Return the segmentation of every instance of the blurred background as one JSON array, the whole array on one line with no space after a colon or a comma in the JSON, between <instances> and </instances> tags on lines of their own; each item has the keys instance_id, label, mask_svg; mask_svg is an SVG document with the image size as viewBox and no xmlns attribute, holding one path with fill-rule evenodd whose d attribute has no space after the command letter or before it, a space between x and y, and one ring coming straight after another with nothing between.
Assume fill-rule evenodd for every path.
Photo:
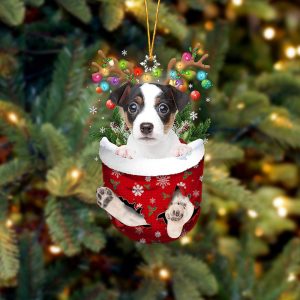
<instances>
[{"instance_id":1,"label":"blurred background","mask_svg":"<svg viewBox=\"0 0 300 300\"><path fill-rule=\"evenodd\" d=\"M121 58L123 49L127 51L125 59L141 62L148 52L144 0L0 0L0 9L0 295L0 300L75 299L170 300L300 300L300 198L299 177L300 153L300 0L163 0L159 12L158 29L154 52L164 68L171 57L178 57L198 41L210 56L207 61L212 67L208 74L214 85L193 108L199 111L200 120L212 119L206 149L202 211L199 222L194 230L177 241L170 244L143 245L131 241L112 227L106 213L96 205L95 190L101 183L101 163L97 157L99 141L90 135L91 128L99 129L109 126L113 113L105 107L106 94L97 95L91 80L91 61L97 59L97 50L101 48L107 53ZM156 1L148 0L151 29L155 19Z\"/></svg>"}]
</instances>

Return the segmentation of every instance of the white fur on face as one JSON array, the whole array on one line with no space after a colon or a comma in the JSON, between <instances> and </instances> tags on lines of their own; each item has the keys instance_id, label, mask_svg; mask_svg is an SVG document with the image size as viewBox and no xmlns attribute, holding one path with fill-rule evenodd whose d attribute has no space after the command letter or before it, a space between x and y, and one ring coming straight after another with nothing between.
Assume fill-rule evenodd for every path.
<instances>
[{"instance_id":1,"label":"white fur on face","mask_svg":"<svg viewBox=\"0 0 300 300\"><path fill-rule=\"evenodd\" d=\"M140 88L143 95L144 101L144 106L141 112L140 111L133 123L132 133L134 138L135 139L145 143L150 144L156 143L165 137L164 130L164 125L157 112L155 108L155 100L158 95L162 93L162 90L158 87L156 85L145 83ZM155 140L141 140L144 136L140 129L140 125L143 123L152 123L154 127L152 133L148 136Z\"/></svg>"}]
</instances>

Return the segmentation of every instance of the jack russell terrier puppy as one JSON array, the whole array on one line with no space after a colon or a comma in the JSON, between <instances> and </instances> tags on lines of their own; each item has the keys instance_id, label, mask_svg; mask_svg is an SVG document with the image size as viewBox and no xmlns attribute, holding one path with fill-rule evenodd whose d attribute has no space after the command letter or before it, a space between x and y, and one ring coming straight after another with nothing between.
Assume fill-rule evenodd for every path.
<instances>
[{"instance_id":1,"label":"jack russell terrier puppy","mask_svg":"<svg viewBox=\"0 0 300 300\"><path fill-rule=\"evenodd\" d=\"M172 156L180 157L188 154L192 150L189 146L181 143L178 137L172 129L177 112L182 110L189 103L189 96L170 85L151 84L147 83L135 85L128 83L111 92L110 98L112 102L118 105L126 123L131 132L126 145L121 146L116 150L116 154L128 159L132 159L136 157L151 158L164 158ZM146 221L142 215L137 213L134 209L123 203L113 191L105 187L101 187L97 189L97 203L111 215L127 226L135 226L148 225ZM168 235L172 238L178 238L181 234L184 224L189 221L192 216L194 211L194 207L187 197L184 197L177 189L165 214L167 221L167 229Z\"/></svg>"}]
</instances>

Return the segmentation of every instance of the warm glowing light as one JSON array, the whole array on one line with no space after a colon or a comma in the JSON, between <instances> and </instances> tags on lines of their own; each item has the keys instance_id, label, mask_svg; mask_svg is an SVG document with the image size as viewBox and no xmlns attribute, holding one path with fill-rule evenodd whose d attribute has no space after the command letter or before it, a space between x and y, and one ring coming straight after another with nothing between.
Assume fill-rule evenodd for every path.
<instances>
[{"instance_id":1,"label":"warm glowing light","mask_svg":"<svg viewBox=\"0 0 300 300\"><path fill-rule=\"evenodd\" d=\"M259 237L263 236L264 232L261 228L256 228L255 230L255 234L258 238Z\"/></svg>"},{"instance_id":2,"label":"warm glowing light","mask_svg":"<svg viewBox=\"0 0 300 300\"><path fill-rule=\"evenodd\" d=\"M226 209L222 207L223 208L219 208L218 210L218 214L221 216L225 216L227 213Z\"/></svg>"},{"instance_id":3,"label":"warm glowing light","mask_svg":"<svg viewBox=\"0 0 300 300\"><path fill-rule=\"evenodd\" d=\"M241 6L243 4L243 0L232 0L232 4L236 6Z\"/></svg>"},{"instance_id":4,"label":"warm glowing light","mask_svg":"<svg viewBox=\"0 0 300 300\"><path fill-rule=\"evenodd\" d=\"M142 81L145 82L149 82L153 79L152 78L149 74L144 74L142 77Z\"/></svg>"},{"instance_id":5,"label":"warm glowing light","mask_svg":"<svg viewBox=\"0 0 300 300\"><path fill-rule=\"evenodd\" d=\"M126 0L125 3L126 7L129 8L133 8L137 6L137 1L133 0Z\"/></svg>"},{"instance_id":6,"label":"warm glowing light","mask_svg":"<svg viewBox=\"0 0 300 300\"><path fill-rule=\"evenodd\" d=\"M263 34L264 38L268 40L272 40L275 36L276 33L274 28L272 27L268 27L264 29Z\"/></svg>"},{"instance_id":7,"label":"warm glowing light","mask_svg":"<svg viewBox=\"0 0 300 300\"><path fill-rule=\"evenodd\" d=\"M70 174L73 179L78 179L80 177L81 173L82 172L78 169L72 169Z\"/></svg>"},{"instance_id":8,"label":"warm glowing light","mask_svg":"<svg viewBox=\"0 0 300 300\"><path fill-rule=\"evenodd\" d=\"M290 46L285 49L285 53L286 57L289 57L287 58L291 59L295 57L297 53L296 54L296 49L292 46Z\"/></svg>"},{"instance_id":9,"label":"warm glowing light","mask_svg":"<svg viewBox=\"0 0 300 300\"><path fill-rule=\"evenodd\" d=\"M254 218L253 219L258 217L258 213L254 210L248 210L248 215L250 218Z\"/></svg>"},{"instance_id":10,"label":"warm glowing light","mask_svg":"<svg viewBox=\"0 0 300 300\"><path fill-rule=\"evenodd\" d=\"M19 120L17 114L13 113L15 112L12 112L8 113L7 117L10 122L16 124L17 124Z\"/></svg>"},{"instance_id":11,"label":"warm glowing light","mask_svg":"<svg viewBox=\"0 0 300 300\"><path fill-rule=\"evenodd\" d=\"M101 71L101 73L104 77L109 75L109 69L107 68L103 68Z\"/></svg>"},{"instance_id":12,"label":"warm glowing light","mask_svg":"<svg viewBox=\"0 0 300 300\"><path fill-rule=\"evenodd\" d=\"M278 114L276 113L272 113L270 116L270 118L273 122L274 121L278 118Z\"/></svg>"},{"instance_id":13,"label":"warm glowing light","mask_svg":"<svg viewBox=\"0 0 300 300\"><path fill-rule=\"evenodd\" d=\"M211 21L206 21L204 25L205 29L208 31L210 31L214 29L214 23Z\"/></svg>"},{"instance_id":14,"label":"warm glowing light","mask_svg":"<svg viewBox=\"0 0 300 300\"><path fill-rule=\"evenodd\" d=\"M205 157L205 161L211 161L211 155L209 154L208 153Z\"/></svg>"},{"instance_id":15,"label":"warm glowing light","mask_svg":"<svg viewBox=\"0 0 300 300\"><path fill-rule=\"evenodd\" d=\"M60 254L62 251L60 247L55 245L50 245L49 247L49 251L53 254Z\"/></svg>"},{"instance_id":16,"label":"warm glowing light","mask_svg":"<svg viewBox=\"0 0 300 300\"><path fill-rule=\"evenodd\" d=\"M262 169L264 173L270 173L272 170L272 165L268 163L264 163L262 166Z\"/></svg>"},{"instance_id":17,"label":"warm glowing light","mask_svg":"<svg viewBox=\"0 0 300 300\"><path fill-rule=\"evenodd\" d=\"M279 61L275 63L273 67L274 67L274 69L278 71L282 70L284 66L282 62L280 61Z\"/></svg>"},{"instance_id":18,"label":"warm glowing light","mask_svg":"<svg viewBox=\"0 0 300 300\"><path fill-rule=\"evenodd\" d=\"M6 223L6 227L9 228L11 228L13 225L13 223L11 219L7 219Z\"/></svg>"},{"instance_id":19,"label":"warm glowing light","mask_svg":"<svg viewBox=\"0 0 300 300\"><path fill-rule=\"evenodd\" d=\"M245 108L245 104L242 102L241 102L237 104L237 108L241 110Z\"/></svg>"},{"instance_id":20,"label":"warm glowing light","mask_svg":"<svg viewBox=\"0 0 300 300\"><path fill-rule=\"evenodd\" d=\"M292 282L296 280L297 279L295 274L294 273L290 273L288 276L287 280L288 282Z\"/></svg>"},{"instance_id":21,"label":"warm glowing light","mask_svg":"<svg viewBox=\"0 0 300 300\"><path fill-rule=\"evenodd\" d=\"M273 202L273 206L277 208L279 208L283 206L285 202L285 201L284 197L280 196L277 196L279 197L274 198Z\"/></svg>"},{"instance_id":22,"label":"warm glowing light","mask_svg":"<svg viewBox=\"0 0 300 300\"><path fill-rule=\"evenodd\" d=\"M180 239L180 243L183 245L186 245L191 243L192 240L190 236L184 236Z\"/></svg>"},{"instance_id":23,"label":"warm glowing light","mask_svg":"<svg viewBox=\"0 0 300 300\"><path fill-rule=\"evenodd\" d=\"M165 268L161 268L159 271L159 275L160 279L164 280L168 280L170 278L170 274L169 270Z\"/></svg>"},{"instance_id":24,"label":"warm glowing light","mask_svg":"<svg viewBox=\"0 0 300 300\"><path fill-rule=\"evenodd\" d=\"M180 61L175 64L177 65L175 65L177 70L180 71L184 69L184 65L183 62Z\"/></svg>"},{"instance_id":25,"label":"warm glowing light","mask_svg":"<svg viewBox=\"0 0 300 300\"><path fill-rule=\"evenodd\" d=\"M288 212L286 208L285 207L282 207L278 208L277 212L278 214L281 218L285 218L287 216Z\"/></svg>"},{"instance_id":26,"label":"warm glowing light","mask_svg":"<svg viewBox=\"0 0 300 300\"><path fill-rule=\"evenodd\" d=\"M300 57L300 44L297 48L297 53Z\"/></svg>"}]
</instances>

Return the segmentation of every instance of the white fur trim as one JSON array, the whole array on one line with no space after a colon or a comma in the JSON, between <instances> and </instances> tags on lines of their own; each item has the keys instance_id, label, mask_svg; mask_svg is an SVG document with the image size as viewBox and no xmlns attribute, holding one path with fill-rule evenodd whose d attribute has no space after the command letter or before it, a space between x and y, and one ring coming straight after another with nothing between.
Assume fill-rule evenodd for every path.
<instances>
[{"instance_id":1,"label":"white fur trim","mask_svg":"<svg viewBox=\"0 0 300 300\"><path fill-rule=\"evenodd\" d=\"M196 140L188 144L192 148L192 152L185 157L172 157L156 159L142 158L136 158L132 159L124 158L116 154L115 153L117 146L112 143L105 137L100 140L100 146L99 155L102 162L110 168L118 171L124 173L133 175L146 176L155 176L168 175L180 173L196 165L203 159L204 153L204 149L203 140L201 139Z\"/></svg>"}]
</instances>

